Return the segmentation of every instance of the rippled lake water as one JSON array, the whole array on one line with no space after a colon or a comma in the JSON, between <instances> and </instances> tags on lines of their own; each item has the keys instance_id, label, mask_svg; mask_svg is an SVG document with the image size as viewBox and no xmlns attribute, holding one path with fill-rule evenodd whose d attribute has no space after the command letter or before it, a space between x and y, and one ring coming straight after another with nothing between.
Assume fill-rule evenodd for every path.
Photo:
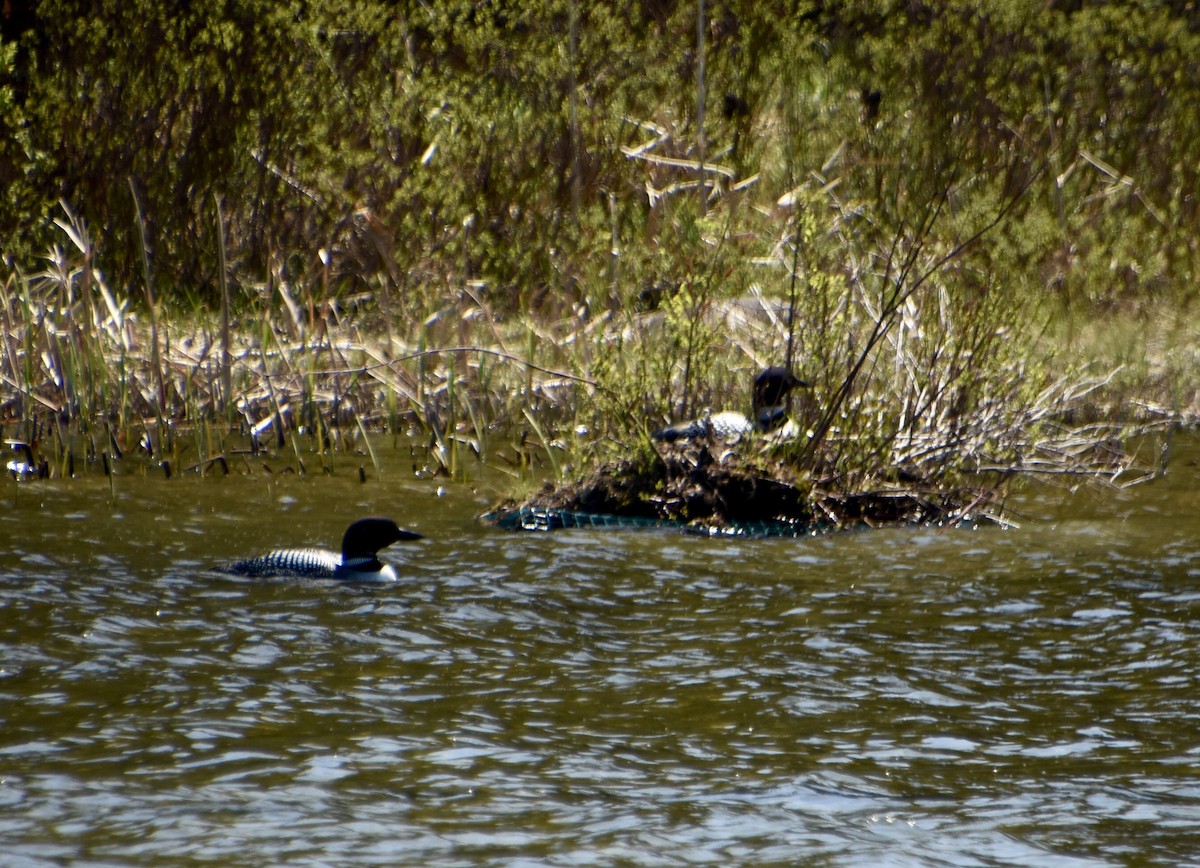
<instances>
[{"instance_id":1,"label":"rippled lake water","mask_svg":"<svg viewBox=\"0 0 1200 868\"><path fill-rule=\"evenodd\" d=\"M1166 480L1119 494L1032 489L1017 499L1020 530L884 531L802 540L709 540L656 532L578 531L516 536L475 523L503 483L451 484L413 479L407 453L384 454L384 478L363 483L348 468L331 476L124 477L4 484L0 573L0 862L7 866L75 864L652 865L732 864L1086 866L1200 863L1200 448L1182 448ZM363 514L389 514L428 538L387 550L405 578L391 586L244 580L207 572L211 565L279 545L337 543L347 522Z\"/></svg>"}]
</instances>

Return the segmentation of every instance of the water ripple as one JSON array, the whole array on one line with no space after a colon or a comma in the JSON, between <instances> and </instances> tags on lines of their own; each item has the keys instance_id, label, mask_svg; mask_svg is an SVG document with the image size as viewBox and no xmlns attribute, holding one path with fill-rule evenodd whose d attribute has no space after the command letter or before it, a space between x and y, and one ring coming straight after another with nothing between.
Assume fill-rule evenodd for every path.
<instances>
[{"instance_id":1,"label":"water ripple","mask_svg":"<svg viewBox=\"0 0 1200 868\"><path fill-rule=\"evenodd\" d=\"M236 580L207 573L213 531L252 543L254 534L198 504L177 521L183 532L156 531L161 502L109 512L88 505L67 508L81 548L61 549L60 521L25 520L13 557L0 565L0 690L5 724L0 734L0 832L10 864L109 863L561 865L797 864L1109 866L1141 861L1187 862L1200 848L1200 789L1194 781L1200 615L1200 547L1190 526L1137 515L1047 516L1026 531L893 531L809 540L710 540L654 534L576 532L512 537L461 523L464 504L437 499L421 528L431 539L406 552L405 579L387 588ZM301 524L321 518L298 484L286 503ZM143 529L135 542L121 543L130 525ZM396 492L404 500L430 496L416 489Z\"/></svg>"}]
</instances>

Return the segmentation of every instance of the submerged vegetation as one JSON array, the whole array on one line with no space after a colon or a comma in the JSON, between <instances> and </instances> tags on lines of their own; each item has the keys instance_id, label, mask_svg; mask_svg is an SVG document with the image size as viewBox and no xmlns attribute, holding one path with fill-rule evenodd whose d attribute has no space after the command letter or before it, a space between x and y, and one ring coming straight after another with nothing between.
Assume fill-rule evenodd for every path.
<instances>
[{"instance_id":1,"label":"submerged vegetation","mask_svg":"<svg viewBox=\"0 0 1200 868\"><path fill-rule=\"evenodd\" d=\"M1160 460L1127 455L1117 443L1125 427L1196 418L1197 176L1200 16L1190 3L831 4L722 2L357 4L337 12L254 0L183 14L140 3L6 5L0 28L0 234L3 241L0 423L35 471L64 476L139 448L164 467L205 469L239 451L277 450L294 456L371 447L368 432L415 433L430 447L417 469L461 475L475 456L551 470L560 507L603 475L628 480L626 512L712 524L731 521L729 480L785 482L799 522L851 521L869 501L868 520L905 496L932 521L998 506L1009 479L1030 475L1133 481ZM656 449L647 433L669 420L748 403L748 379L766 364L786 364L815 385L793 407L802 436L701 453Z\"/></svg>"}]
</instances>

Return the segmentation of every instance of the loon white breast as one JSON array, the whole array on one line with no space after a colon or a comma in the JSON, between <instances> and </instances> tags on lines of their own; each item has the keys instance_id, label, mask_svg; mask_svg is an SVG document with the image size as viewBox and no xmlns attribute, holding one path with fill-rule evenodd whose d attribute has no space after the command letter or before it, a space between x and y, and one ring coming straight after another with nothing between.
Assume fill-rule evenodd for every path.
<instances>
[{"instance_id":1,"label":"loon white breast","mask_svg":"<svg viewBox=\"0 0 1200 868\"><path fill-rule=\"evenodd\" d=\"M393 567L378 560L378 551L394 542L421 539L421 535L401 528L391 519L371 517L358 520L350 525L343 536L341 553L319 548L292 548L278 549L257 557L241 560L216 568L217 572L250 577L295 577L379 582L394 581L398 578Z\"/></svg>"},{"instance_id":2,"label":"loon white breast","mask_svg":"<svg viewBox=\"0 0 1200 868\"><path fill-rule=\"evenodd\" d=\"M786 366L773 366L765 369L755 377L752 393L753 419L735 411L723 411L691 421L670 426L652 432L652 437L668 442L694 439L710 436L722 441L733 442L751 434L771 432L783 428L788 422L789 395L793 389L812 386L808 382L798 379Z\"/></svg>"}]
</instances>

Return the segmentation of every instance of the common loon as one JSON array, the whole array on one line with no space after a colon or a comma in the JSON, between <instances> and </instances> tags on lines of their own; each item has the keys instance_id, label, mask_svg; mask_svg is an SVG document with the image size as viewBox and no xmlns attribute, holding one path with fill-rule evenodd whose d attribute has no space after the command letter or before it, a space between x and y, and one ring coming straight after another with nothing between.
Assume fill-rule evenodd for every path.
<instances>
[{"instance_id":1,"label":"common loon","mask_svg":"<svg viewBox=\"0 0 1200 868\"><path fill-rule=\"evenodd\" d=\"M379 550L396 542L421 539L421 534L401 529L392 519L371 517L358 520L350 525L343 536L341 554L326 549L314 548L296 548L278 549L258 557L242 560L216 568L217 572L250 577L296 577L376 582L397 581L397 576L393 567L380 561L377 555Z\"/></svg>"},{"instance_id":2,"label":"common loon","mask_svg":"<svg viewBox=\"0 0 1200 868\"><path fill-rule=\"evenodd\" d=\"M724 411L691 421L670 426L651 432L653 438L668 442L693 439L711 435L720 440L731 442L753 433L764 433L778 430L788 422L788 396L793 389L812 385L798 378L785 366L772 366L765 369L755 377L752 394L753 420L736 411Z\"/></svg>"}]
</instances>

